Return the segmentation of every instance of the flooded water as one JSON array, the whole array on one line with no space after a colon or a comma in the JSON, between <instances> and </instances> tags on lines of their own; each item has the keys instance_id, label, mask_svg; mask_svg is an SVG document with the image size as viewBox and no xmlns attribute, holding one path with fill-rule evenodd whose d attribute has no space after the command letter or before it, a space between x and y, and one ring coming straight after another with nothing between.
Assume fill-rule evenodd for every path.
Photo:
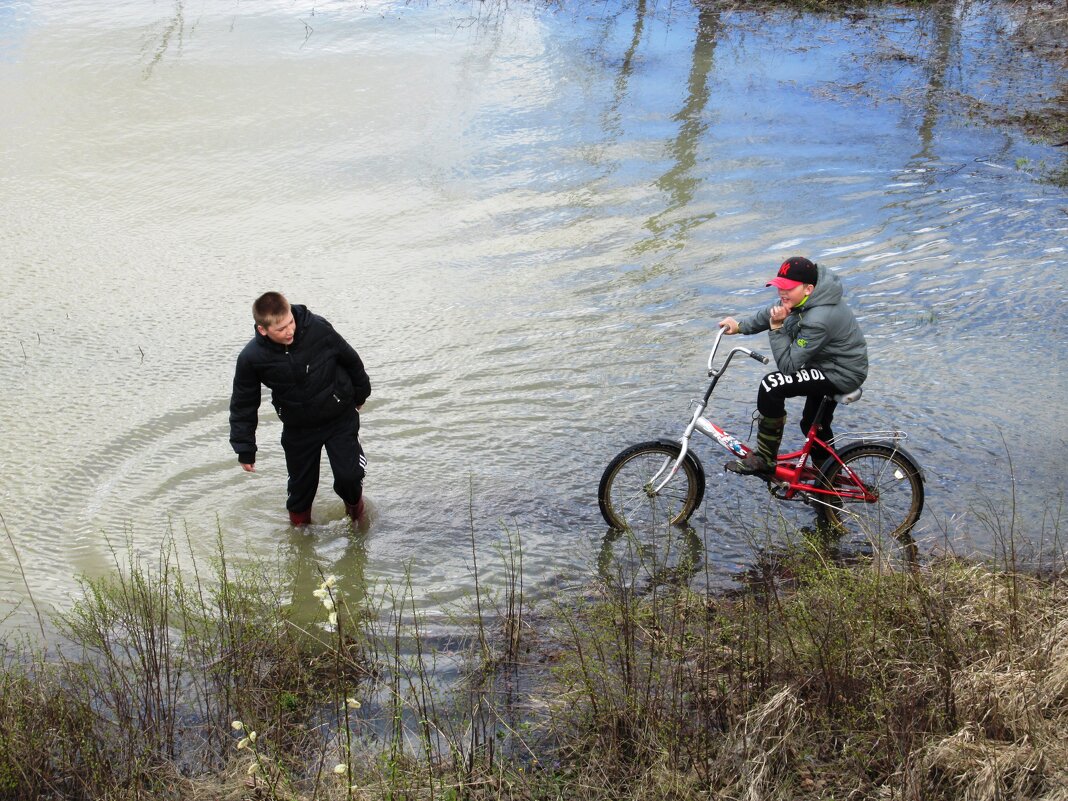
<instances>
[{"instance_id":1,"label":"flooded water","mask_svg":"<svg viewBox=\"0 0 1068 801\"><path fill-rule=\"evenodd\" d=\"M1051 536L1064 486L1068 197L1031 174L1064 155L967 115L959 96L977 93L991 101L1055 86L1056 67L1002 41L1016 21L1001 12L972 8L954 15L899 9L843 20L770 13L727 13L637 2L565 6L350 2L0 2L0 285L7 342L1 358L0 599L10 627L27 618L27 590L44 610L69 605L80 575L105 574L131 548L150 557L172 532L187 551L207 559L220 536L231 554L282 555L312 589L317 565L353 584L401 580L407 572L423 608L437 611L472 590L474 554L489 585L503 575L498 549L516 535L523 541L525 590L536 600L585 584L613 545L597 510L596 487L605 463L628 443L679 434L699 393L715 321L768 300L764 283L784 256L802 253L839 272L868 338L873 363L863 402L838 412L839 429L904 429L928 479L920 548L990 552L998 543L970 510L986 510L1032 542ZM362 417L372 524L354 537L326 480L305 534L287 526L279 423L264 403L257 474L242 473L228 444L227 408L235 356L252 333L251 299L277 289L328 318L362 354L375 389ZM740 521L805 513L773 502L758 483L721 473L725 454L699 443L710 486L693 521L706 575L725 582L752 562L753 536ZM725 382L714 420L745 440L761 369L746 359Z\"/></svg>"}]
</instances>

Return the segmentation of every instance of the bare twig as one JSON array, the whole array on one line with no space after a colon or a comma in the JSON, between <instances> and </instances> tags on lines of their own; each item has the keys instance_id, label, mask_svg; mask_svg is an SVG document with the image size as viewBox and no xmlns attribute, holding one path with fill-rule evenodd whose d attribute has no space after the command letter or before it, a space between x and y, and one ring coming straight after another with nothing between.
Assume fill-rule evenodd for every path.
<instances>
[{"instance_id":1,"label":"bare twig","mask_svg":"<svg viewBox=\"0 0 1068 801\"><path fill-rule=\"evenodd\" d=\"M29 599L37 617L42 636L45 639L46 635L42 617L39 609L33 596L31 588L26 576L18 550L15 545L13 538L2 513L0 513L0 519L16 560L22 579L26 588Z\"/></svg>"}]
</instances>

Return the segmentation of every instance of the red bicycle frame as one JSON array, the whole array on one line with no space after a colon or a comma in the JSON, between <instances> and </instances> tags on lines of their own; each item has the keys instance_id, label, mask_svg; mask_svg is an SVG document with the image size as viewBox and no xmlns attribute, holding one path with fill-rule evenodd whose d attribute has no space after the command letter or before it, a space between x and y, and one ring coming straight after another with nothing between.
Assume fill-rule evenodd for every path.
<instances>
[{"instance_id":1,"label":"red bicycle frame","mask_svg":"<svg viewBox=\"0 0 1068 801\"><path fill-rule=\"evenodd\" d=\"M818 423L828 398L821 401L816 417L800 450L779 455L774 476L768 476L769 487L776 496L785 500L798 498L813 499L817 497L834 498L849 501L874 502L877 498L848 466L843 463L831 444L817 437ZM670 467L666 464L650 482L655 493L659 493L676 473L687 456L690 438L696 429L717 442L736 457L743 458L751 452L750 447L703 416L715 387L734 356L741 353L765 364L771 362L768 357L739 345L731 350L720 368L713 369L713 360L726 329L720 328L708 360L708 374L712 379L702 401L697 402L692 419L680 440L681 449L678 457ZM838 473L834 487L822 485L823 474L809 462L813 445L820 445L844 468ZM833 400L843 403L850 403L860 398L860 390L844 395L834 396Z\"/></svg>"}]
</instances>

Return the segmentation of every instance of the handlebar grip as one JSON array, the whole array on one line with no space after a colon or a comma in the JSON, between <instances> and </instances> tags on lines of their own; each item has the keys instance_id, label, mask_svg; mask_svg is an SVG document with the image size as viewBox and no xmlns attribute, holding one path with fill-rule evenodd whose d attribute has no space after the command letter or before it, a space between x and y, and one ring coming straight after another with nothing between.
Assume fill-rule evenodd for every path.
<instances>
[{"instance_id":1,"label":"handlebar grip","mask_svg":"<svg viewBox=\"0 0 1068 801\"><path fill-rule=\"evenodd\" d=\"M751 351L749 355L754 359L766 365L770 363L770 358L760 353L755 351Z\"/></svg>"}]
</instances>

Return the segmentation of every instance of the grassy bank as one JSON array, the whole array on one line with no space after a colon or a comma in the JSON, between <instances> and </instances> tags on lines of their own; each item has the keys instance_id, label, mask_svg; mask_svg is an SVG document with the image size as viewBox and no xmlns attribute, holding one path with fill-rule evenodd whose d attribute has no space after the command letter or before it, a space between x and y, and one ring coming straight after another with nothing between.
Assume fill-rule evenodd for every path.
<instances>
[{"instance_id":1,"label":"grassy bank","mask_svg":"<svg viewBox=\"0 0 1068 801\"><path fill-rule=\"evenodd\" d=\"M695 590L683 563L664 574L638 557L611 562L586 593L532 611L523 603L521 542L514 534L504 554L504 585L479 589L451 636L431 635L408 586L386 586L354 599L329 575L304 599L287 598L278 588L290 585L270 564L233 566L220 544L213 564L180 571L174 542L150 562L129 560L108 579L84 582L84 597L56 621L67 644L59 650L30 641L6 642L0 686L0 799L321 799L362 798L666 799L739 798L1063 799L1068 791L1068 610L1061 554L1043 577L1014 568L1011 547L997 566L941 557L912 570L889 570L877 560L840 561L826 545L801 537L729 595Z\"/></svg>"},{"instance_id":2,"label":"grassy bank","mask_svg":"<svg viewBox=\"0 0 1068 801\"><path fill-rule=\"evenodd\" d=\"M1068 621L1063 582L945 558L914 571L889 572L875 562L841 565L804 541L783 554L748 590L728 597L708 597L677 588L639 596L621 588L573 616L569 682L561 686L566 711L555 730L565 732L570 765L581 766L583 785L611 787L603 798L1063 798L1068 786Z\"/></svg>"}]
</instances>

